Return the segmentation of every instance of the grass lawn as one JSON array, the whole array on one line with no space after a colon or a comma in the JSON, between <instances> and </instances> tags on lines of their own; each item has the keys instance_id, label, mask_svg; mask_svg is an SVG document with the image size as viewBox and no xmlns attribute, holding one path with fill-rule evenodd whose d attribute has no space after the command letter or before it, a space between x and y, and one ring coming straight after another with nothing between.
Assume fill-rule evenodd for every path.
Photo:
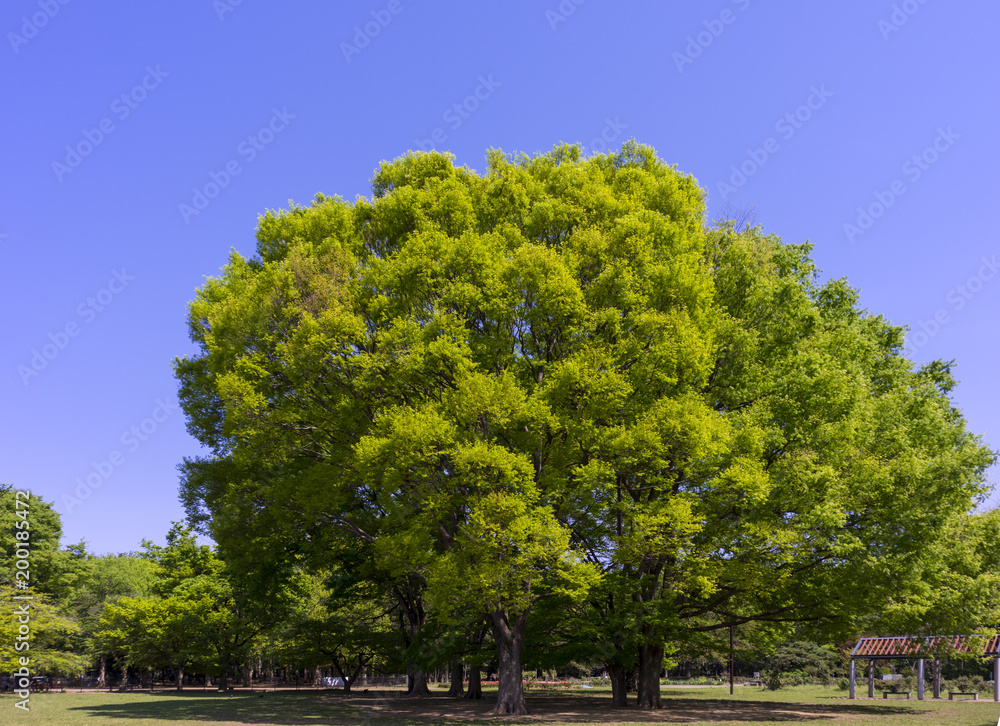
<instances>
[{"instance_id":1,"label":"grass lawn","mask_svg":"<svg viewBox=\"0 0 1000 726\"><path fill-rule=\"evenodd\" d=\"M726 688L691 688L664 688L665 708L656 712L610 709L610 693L602 690L533 690L528 692L529 717L494 719L485 715L494 702L491 692L480 702L451 699L442 694L423 699L404 699L399 691L360 692L346 697L337 691L293 691L227 695L191 690L179 695L171 693L142 694L92 693L33 694L29 714L14 708L15 699L9 695L0 697L0 725L41 724L48 726L154 726L329 725L439 726L480 723L555 724L663 724L753 726L794 723L896 726L923 724L930 726L996 726L1000 717L1000 705L995 702L849 700L839 690L816 687L798 687L771 692L740 686L732 697Z\"/></svg>"}]
</instances>

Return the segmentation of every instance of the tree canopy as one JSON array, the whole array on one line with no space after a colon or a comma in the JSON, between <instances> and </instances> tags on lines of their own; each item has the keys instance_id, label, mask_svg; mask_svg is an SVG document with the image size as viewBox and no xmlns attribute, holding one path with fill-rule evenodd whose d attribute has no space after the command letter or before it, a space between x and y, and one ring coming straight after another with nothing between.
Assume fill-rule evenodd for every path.
<instances>
[{"instance_id":1,"label":"tree canopy","mask_svg":"<svg viewBox=\"0 0 1000 726\"><path fill-rule=\"evenodd\" d=\"M993 458L948 399L954 381L946 363L915 369L902 355L903 330L859 308L857 293L841 279L821 284L807 245L788 245L760 230L707 225L702 194L695 180L659 160L651 149L629 141L619 153L583 158L578 147L562 146L533 157L491 151L482 176L439 153L410 153L377 169L370 200L319 196L311 203L260 216L255 258L233 254L219 277L208 279L190 306L189 328L199 354L174 362L189 429L212 453L184 463L182 489L191 519L215 537L225 558L253 556L277 572L291 560L312 569L346 568L393 600L411 656L412 693L426 692L416 646L429 623L488 622L497 648L501 684L495 713L524 713L521 677L529 616L549 604L594 626L579 629L612 672L616 702L624 703L626 674L637 669L639 706L659 707L659 675L666 645L740 623L802 623L832 634L872 621L889 601L914 591L928 550L984 492L983 473Z\"/></svg>"}]
</instances>

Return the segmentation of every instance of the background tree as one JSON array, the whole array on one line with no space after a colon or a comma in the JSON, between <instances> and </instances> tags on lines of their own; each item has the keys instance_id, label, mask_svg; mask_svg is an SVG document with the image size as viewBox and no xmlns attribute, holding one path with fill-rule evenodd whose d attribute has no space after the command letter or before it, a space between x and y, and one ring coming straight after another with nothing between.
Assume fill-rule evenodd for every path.
<instances>
[{"instance_id":1,"label":"background tree","mask_svg":"<svg viewBox=\"0 0 1000 726\"><path fill-rule=\"evenodd\" d=\"M287 625L279 634L281 659L307 667L331 668L342 678L344 691L349 692L362 673L387 672L400 666L403 649L400 634L393 621L393 604L377 586L333 573L325 583L319 578L311 578L307 594L298 611L290 616Z\"/></svg>"},{"instance_id":2,"label":"background tree","mask_svg":"<svg viewBox=\"0 0 1000 726\"><path fill-rule=\"evenodd\" d=\"M145 669L170 668L174 673L176 690L182 690L185 671L188 667L197 664L205 665L211 659L212 651L204 636L207 626L204 614L211 609L212 599L204 594L183 593L163 598L122 598L106 607L101 615L97 639L103 649L123 654L126 668L130 666Z\"/></svg>"},{"instance_id":3,"label":"background tree","mask_svg":"<svg viewBox=\"0 0 1000 726\"><path fill-rule=\"evenodd\" d=\"M52 603L50 596L28 590L21 590L6 586L0 586L0 605L5 615L0 620L0 672L10 673L20 668L20 657L29 658L31 672L38 674L77 674L87 666L88 657L75 649L77 638L80 628L76 621L60 612L58 606ZM25 637L19 630L21 623L18 615L25 604L29 605L29 632ZM33 596L31 601L16 598L27 594ZM17 640L22 636L27 640Z\"/></svg>"},{"instance_id":4,"label":"background tree","mask_svg":"<svg viewBox=\"0 0 1000 726\"><path fill-rule=\"evenodd\" d=\"M33 495L28 499L21 498L22 505L27 503L27 511L15 505L15 486L7 484L0 484L0 532L15 532L17 523L27 521L30 533L31 551L30 584L35 592L51 595L59 602L66 600L85 573L87 557L84 544L80 543L61 549L62 528L60 516L53 508L53 504ZM0 585L14 586L16 540L12 537L4 537L0 545ZM19 518L18 511L26 511L25 519Z\"/></svg>"},{"instance_id":5,"label":"background tree","mask_svg":"<svg viewBox=\"0 0 1000 726\"><path fill-rule=\"evenodd\" d=\"M105 607L123 597L141 598L150 594L156 581L156 565L149 560L130 553L93 557L88 560L86 572L72 596L69 605L80 625L81 633L85 636L82 649L98 659L98 685L106 685L107 677L108 654L94 644L93 635L98 628Z\"/></svg>"}]
</instances>

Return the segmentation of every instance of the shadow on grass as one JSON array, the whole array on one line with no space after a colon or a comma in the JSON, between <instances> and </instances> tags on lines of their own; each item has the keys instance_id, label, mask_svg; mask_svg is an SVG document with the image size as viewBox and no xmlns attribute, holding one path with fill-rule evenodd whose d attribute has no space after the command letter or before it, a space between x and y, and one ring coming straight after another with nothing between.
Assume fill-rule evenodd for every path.
<instances>
[{"instance_id":1,"label":"shadow on grass","mask_svg":"<svg viewBox=\"0 0 1000 726\"><path fill-rule=\"evenodd\" d=\"M194 693L133 696L118 703L108 702L72 707L80 716L135 721L143 719L184 722L236 722L285 725L316 724L440 724L496 721L487 714L495 701L492 697L472 702L439 695L416 699L405 698L400 692L341 693L291 692L270 692L264 695L250 693L234 695ZM665 709L655 711L641 711L635 708L613 709L609 697L583 694L565 695L534 694L528 696L529 716L524 718L503 718L503 723L686 723L712 721L781 723L827 721L849 716L885 717L889 719L921 714L921 710L899 704L853 703L829 704L673 697L664 698Z\"/></svg>"},{"instance_id":2,"label":"shadow on grass","mask_svg":"<svg viewBox=\"0 0 1000 726\"><path fill-rule=\"evenodd\" d=\"M122 719L132 721L143 719L163 721L223 723L234 722L280 724L365 724L392 699L398 698L399 694L355 694L303 692L282 692L221 694L209 692L172 692L121 695L119 702L114 702L115 693L101 703L73 707L69 711L81 714L81 718Z\"/></svg>"}]
</instances>

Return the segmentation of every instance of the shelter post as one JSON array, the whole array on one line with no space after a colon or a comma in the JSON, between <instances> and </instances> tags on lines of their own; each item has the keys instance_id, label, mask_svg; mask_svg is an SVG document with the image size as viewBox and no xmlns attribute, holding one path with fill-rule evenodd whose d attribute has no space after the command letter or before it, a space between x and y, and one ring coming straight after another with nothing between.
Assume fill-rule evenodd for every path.
<instances>
[{"instance_id":1,"label":"shelter post","mask_svg":"<svg viewBox=\"0 0 1000 726\"><path fill-rule=\"evenodd\" d=\"M940 658L935 658L933 662L933 697L936 699L940 699L941 695L941 667Z\"/></svg>"},{"instance_id":2,"label":"shelter post","mask_svg":"<svg viewBox=\"0 0 1000 726\"><path fill-rule=\"evenodd\" d=\"M1000 702L1000 655L996 655L994 661L994 701Z\"/></svg>"},{"instance_id":3,"label":"shelter post","mask_svg":"<svg viewBox=\"0 0 1000 726\"><path fill-rule=\"evenodd\" d=\"M729 675L730 695L733 695L734 691L734 626L730 625L729 629L730 641L730 670Z\"/></svg>"},{"instance_id":4,"label":"shelter post","mask_svg":"<svg viewBox=\"0 0 1000 726\"><path fill-rule=\"evenodd\" d=\"M849 696L851 700L856 698L855 686L856 670L856 660L852 657L850 661L849 686ZM1000 662L999 658L997 662Z\"/></svg>"},{"instance_id":5,"label":"shelter post","mask_svg":"<svg viewBox=\"0 0 1000 726\"><path fill-rule=\"evenodd\" d=\"M868 668L868 697L874 699L874 659L869 659Z\"/></svg>"},{"instance_id":6,"label":"shelter post","mask_svg":"<svg viewBox=\"0 0 1000 726\"><path fill-rule=\"evenodd\" d=\"M925 673L925 659L921 658L918 661L918 673L917 696L918 700L924 700L925 688L925 681L924 677Z\"/></svg>"}]
</instances>

